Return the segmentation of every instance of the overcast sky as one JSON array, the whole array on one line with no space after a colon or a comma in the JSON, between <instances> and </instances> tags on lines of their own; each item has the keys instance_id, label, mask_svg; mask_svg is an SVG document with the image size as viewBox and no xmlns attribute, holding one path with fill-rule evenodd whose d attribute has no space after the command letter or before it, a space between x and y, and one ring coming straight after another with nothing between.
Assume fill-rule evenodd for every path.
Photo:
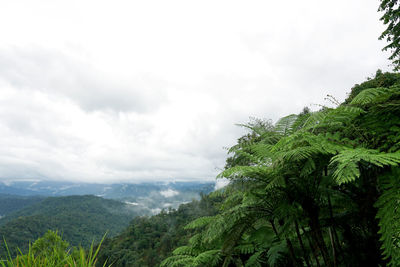
<instances>
[{"instance_id":1,"label":"overcast sky","mask_svg":"<svg viewBox=\"0 0 400 267\"><path fill-rule=\"evenodd\" d=\"M377 69L390 70L387 53L381 52L384 42L376 40L384 28L377 12L379 0L235 1L231 0L173 1L104 1L68 0L30 1L8 0L0 2L0 180L50 179L95 182L129 182L155 180L213 180L224 165L227 151L222 148L231 146L245 132L233 124L246 122L250 116L275 120L280 117L301 111L304 106L324 103L324 96L330 94L343 101L351 87L373 75Z\"/></svg>"}]
</instances>

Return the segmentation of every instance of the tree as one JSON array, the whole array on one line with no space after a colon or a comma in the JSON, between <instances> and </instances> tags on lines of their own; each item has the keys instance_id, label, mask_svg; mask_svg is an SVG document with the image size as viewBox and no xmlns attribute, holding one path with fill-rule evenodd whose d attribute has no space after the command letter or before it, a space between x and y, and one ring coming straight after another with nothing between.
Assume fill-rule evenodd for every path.
<instances>
[{"instance_id":1,"label":"tree","mask_svg":"<svg viewBox=\"0 0 400 267\"><path fill-rule=\"evenodd\" d=\"M379 19L388 27L384 31L379 38L380 40L385 39L388 43L383 49L384 51L388 50L392 53L389 59L393 61L394 69L396 71L400 69L400 13L398 0L382 0L378 10L384 12L383 16Z\"/></svg>"},{"instance_id":2,"label":"tree","mask_svg":"<svg viewBox=\"0 0 400 267\"><path fill-rule=\"evenodd\" d=\"M33 243L32 248L32 252L37 256L48 256L54 254L56 254L61 258L65 257L65 255L69 246L68 242L64 241L58 234L59 233L49 230L48 231L43 237L42 237L38 239Z\"/></svg>"}]
</instances>

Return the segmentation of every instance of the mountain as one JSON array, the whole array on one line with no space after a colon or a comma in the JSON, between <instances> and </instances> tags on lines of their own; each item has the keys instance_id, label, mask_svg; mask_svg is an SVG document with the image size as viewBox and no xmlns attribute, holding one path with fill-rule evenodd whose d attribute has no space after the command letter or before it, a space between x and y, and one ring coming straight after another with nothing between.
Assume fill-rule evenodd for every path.
<instances>
[{"instance_id":1,"label":"mountain","mask_svg":"<svg viewBox=\"0 0 400 267\"><path fill-rule=\"evenodd\" d=\"M132 207L132 206L115 200L105 199L95 196L87 195L83 196L50 197L12 213L0 219L0 236L4 237L13 255L17 246L24 252L27 248L29 242L32 242L49 230L54 230L62 233L63 239L67 241L73 246L81 245L85 247L89 246L93 241L98 242L106 232L109 237L113 236L123 230L137 214ZM0 248L4 248L2 239L0 242ZM1 250L0 254L4 255L5 251Z\"/></svg>"},{"instance_id":2,"label":"mountain","mask_svg":"<svg viewBox=\"0 0 400 267\"><path fill-rule=\"evenodd\" d=\"M132 206L136 213L142 215L150 215L158 213L163 209L174 208L178 208L180 204L189 202L200 197L200 193L206 194L214 190L216 182L151 182L132 184L133 183L99 184L64 182L50 181L16 181L11 183L0 183L0 194L10 194L22 196L58 196L81 195L96 195L108 199L113 199L122 201Z\"/></svg>"},{"instance_id":3,"label":"mountain","mask_svg":"<svg viewBox=\"0 0 400 267\"><path fill-rule=\"evenodd\" d=\"M173 249L187 243L193 231L184 228L187 224L198 217L215 215L217 212L217 206L221 201L222 197L214 197L212 198L207 195L202 195L200 200L194 200L189 203L180 205L177 210L164 211L156 215L149 217L146 216L134 218L126 229L118 235L112 238L106 238L101 247L98 257L98 263L100 267L106 262L114 267L146 267L159 266L160 262L167 257L172 255Z\"/></svg>"},{"instance_id":4,"label":"mountain","mask_svg":"<svg viewBox=\"0 0 400 267\"><path fill-rule=\"evenodd\" d=\"M43 200L45 198L41 196L20 196L16 195L0 194L0 219L6 215L24 208L28 206L32 205Z\"/></svg>"}]
</instances>

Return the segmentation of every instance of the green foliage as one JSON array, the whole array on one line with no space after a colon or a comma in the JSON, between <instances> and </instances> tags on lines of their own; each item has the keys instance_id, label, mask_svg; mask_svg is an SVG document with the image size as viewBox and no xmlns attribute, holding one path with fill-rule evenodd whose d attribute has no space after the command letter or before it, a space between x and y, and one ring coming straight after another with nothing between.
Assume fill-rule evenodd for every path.
<instances>
[{"instance_id":1,"label":"green foliage","mask_svg":"<svg viewBox=\"0 0 400 267\"><path fill-rule=\"evenodd\" d=\"M6 246L8 253L8 260L0 260L0 266L5 267L16 267L20 266L27 267L64 267L68 266L73 267L95 267L97 262L97 257L103 239L96 250L94 250L93 243L87 252L81 247L78 249L72 247L72 254L70 249L67 249L68 243L62 240L62 239L56 232L48 231L44 236L35 241L33 245L28 247L29 249L26 254L20 253L13 259L6 244ZM104 263L103 267L106 267Z\"/></svg>"},{"instance_id":2,"label":"green foliage","mask_svg":"<svg viewBox=\"0 0 400 267\"><path fill-rule=\"evenodd\" d=\"M379 222L382 245L382 249L387 259L390 259L390 266L400 266L400 213L399 209L400 195L400 169L396 168L390 173L380 178L381 186L384 191L377 201L376 206L378 209L377 218L379 218Z\"/></svg>"},{"instance_id":3,"label":"green foliage","mask_svg":"<svg viewBox=\"0 0 400 267\"><path fill-rule=\"evenodd\" d=\"M106 231L111 237L124 229L135 215L124 203L112 200L108 200L93 196L70 196L68 197L51 197L29 206L5 217L0 220L0 236L6 239L12 256L18 255L17 246L24 254L28 249L28 244L34 241L45 234L49 230L57 231L62 233L64 239L73 246L82 246L87 249L90 246L92 241L99 242ZM0 239L0 256L6 256L3 246L3 242Z\"/></svg>"},{"instance_id":4,"label":"green foliage","mask_svg":"<svg viewBox=\"0 0 400 267\"><path fill-rule=\"evenodd\" d=\"M333 176L336 180L338 184L340 184L353 181L360 176L359 165L363 162L370 163L379 167L390 166L397 166L400 162L400 153L379 153L378 151L369 149L361 148L355 149L348 149L340 151L340 153L333 157L332 157L330 166L334 166Z\"/></svg>"},{"instance_id":5,"label":"green foliage","mask_svg":"<svg viewBox=\"0 0 400 267\"><path fill-rule=\"evenodd\" d=\"M17 211L41 201L43 201L43 197L37 196L30 196L32 197L24 196L20 196L4 194L0 194L0 216L4 216L16 211Z\"/></svg>"},{"instance_id":6,"label":"green foliage","mask_svg":"<svg viewBox=\"0 0 400 267\"><path fill-rule=\"evenodd\" d=\"M390 90L386 88L379 87L377 88L372 88L366 89L359 93L350 103L350 104L355 105L363 105L372 104L385 101L389 97L392 90Z\"/></svg>"},{"instance_id":7,"label":"green foliage","mask_svg":"<svg viewBox=\"0 0 400 267\"><path fill-rule=\"evenodd\" d=\"M44 236L36 240L33 244L31 248L33 253L34 254L38 256L48 256L54 254L58 254L61 256L65 254L65 252L69 246L68 242L64 241L57 233L50 230L44 235Z\"/></svg>"},{"instance_id":8,"label":"green foliage","mask_svg":"<svg viewBox=\"0 0 400 267\"><path fill-rule=\"evenodd\" d=\"M269 249L267 253L268 263L271 266L279 266L280 262L280 260L287 252L287 245L285 241L275 243L273 246L272 245Z\"/></svg>"},{"instance_id":9,"label":"green foliage","mask_svg":"<svg viewBox=\"0 0 400 267\"><path fill-rule=\"evenodd\" d=\"M224 200L217 215L199 218L188 224L186 228L194 230L192 239L182 247L175 249L174 255L163 261L163 266L183 266L182 261L189 266L197 266L195 259L204 253L207 262L213 262L221 266L383 266L389 262L394 266L400 265L399 243L400 237L399 215L397 206L400 201L398 179L391 171L400 165L400 91L398 75L377 72L377 77L353 88L349 98L335 108L323 108L316 112L308 111L282 118L275 125L256 123L245 125L252 132L238 139L238 143L230 149L226 169L218 176L230 179L229 186L213 196L224 195ZM379 219L380 233L375 217ZM384 256L378 253L381 246Z\"/></svg>"},{"instance_id":10,"label":"green foliage","mask_svg":"<svg viewBox=\"0 0 400 267\"><path fill-rule=\"evenodd\" d=\"M385 12L384 13L380 20L384 23L387 27L383 32L379 38L380 39L384 39L389 43L382 50L390 50L392 54L389 58L393 63L395 68L393 69L397 70L399 69L400 61L399 57L400 55L400 46L399 42L400 36L400 23L399 25L400 18L399 5L398 0L381 0L381 3L379 7L379 11Z\"/></svg>"},{"instance_id":11,"label":"green foliage","mask_svg":"<svg viewBox=\"0 0 400 267\"><path fill-rule=\"evenodd\" d=\"M169 256L173 257L176 266L190 266L201 251L195 247L182 246L191 240L191 244L198 244L199 240L199 236L192 236L193 230L184 227L190 222L200 217L199 224L204 223L216 213L216 207L221 200L221 196L217 196L213 199L203 194L201 200L182 205L176 210L171 209L160 213L151 217L137 217L132 220L128 228L116 237L110 239L106 239L99 254L99 264L106 262L111 263L113 267L124 266L158 266L163 260ZM196 260L201 261L202 256Z\"/></svg>"}]
</instances>

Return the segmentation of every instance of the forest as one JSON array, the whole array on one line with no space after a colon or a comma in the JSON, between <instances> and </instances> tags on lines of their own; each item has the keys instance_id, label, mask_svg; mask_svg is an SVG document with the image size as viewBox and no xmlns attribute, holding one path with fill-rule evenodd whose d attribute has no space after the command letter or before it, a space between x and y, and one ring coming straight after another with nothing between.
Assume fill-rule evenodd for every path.
<instances>
[{"instance_id":1,"label":"forest","mask_svg":"<svg viewBox=\"0 0 400 267\"><path fill-rule=\"evenodd\" d=\"M81 246L85 248L89 248L92 242L99 242L106 233L108 237L112 237L122 231L137 214L130 206L115 200L105 199L94 196L87 195L83 196L52 197L44 199L41 197L32 197L6 198L5 203L12 203L14 209L23 204L27 205L26 200L31 201L30 205L10 214L0 219L0 253L1 258L7 257L8 251L11 257L18 255L18 249L23 253L27 252L29 248L29 244L46 234L48 230L56 231L72 246ZM4 249L4 241L7 242L8 250Z\"/></svg>"}]
</instances>

